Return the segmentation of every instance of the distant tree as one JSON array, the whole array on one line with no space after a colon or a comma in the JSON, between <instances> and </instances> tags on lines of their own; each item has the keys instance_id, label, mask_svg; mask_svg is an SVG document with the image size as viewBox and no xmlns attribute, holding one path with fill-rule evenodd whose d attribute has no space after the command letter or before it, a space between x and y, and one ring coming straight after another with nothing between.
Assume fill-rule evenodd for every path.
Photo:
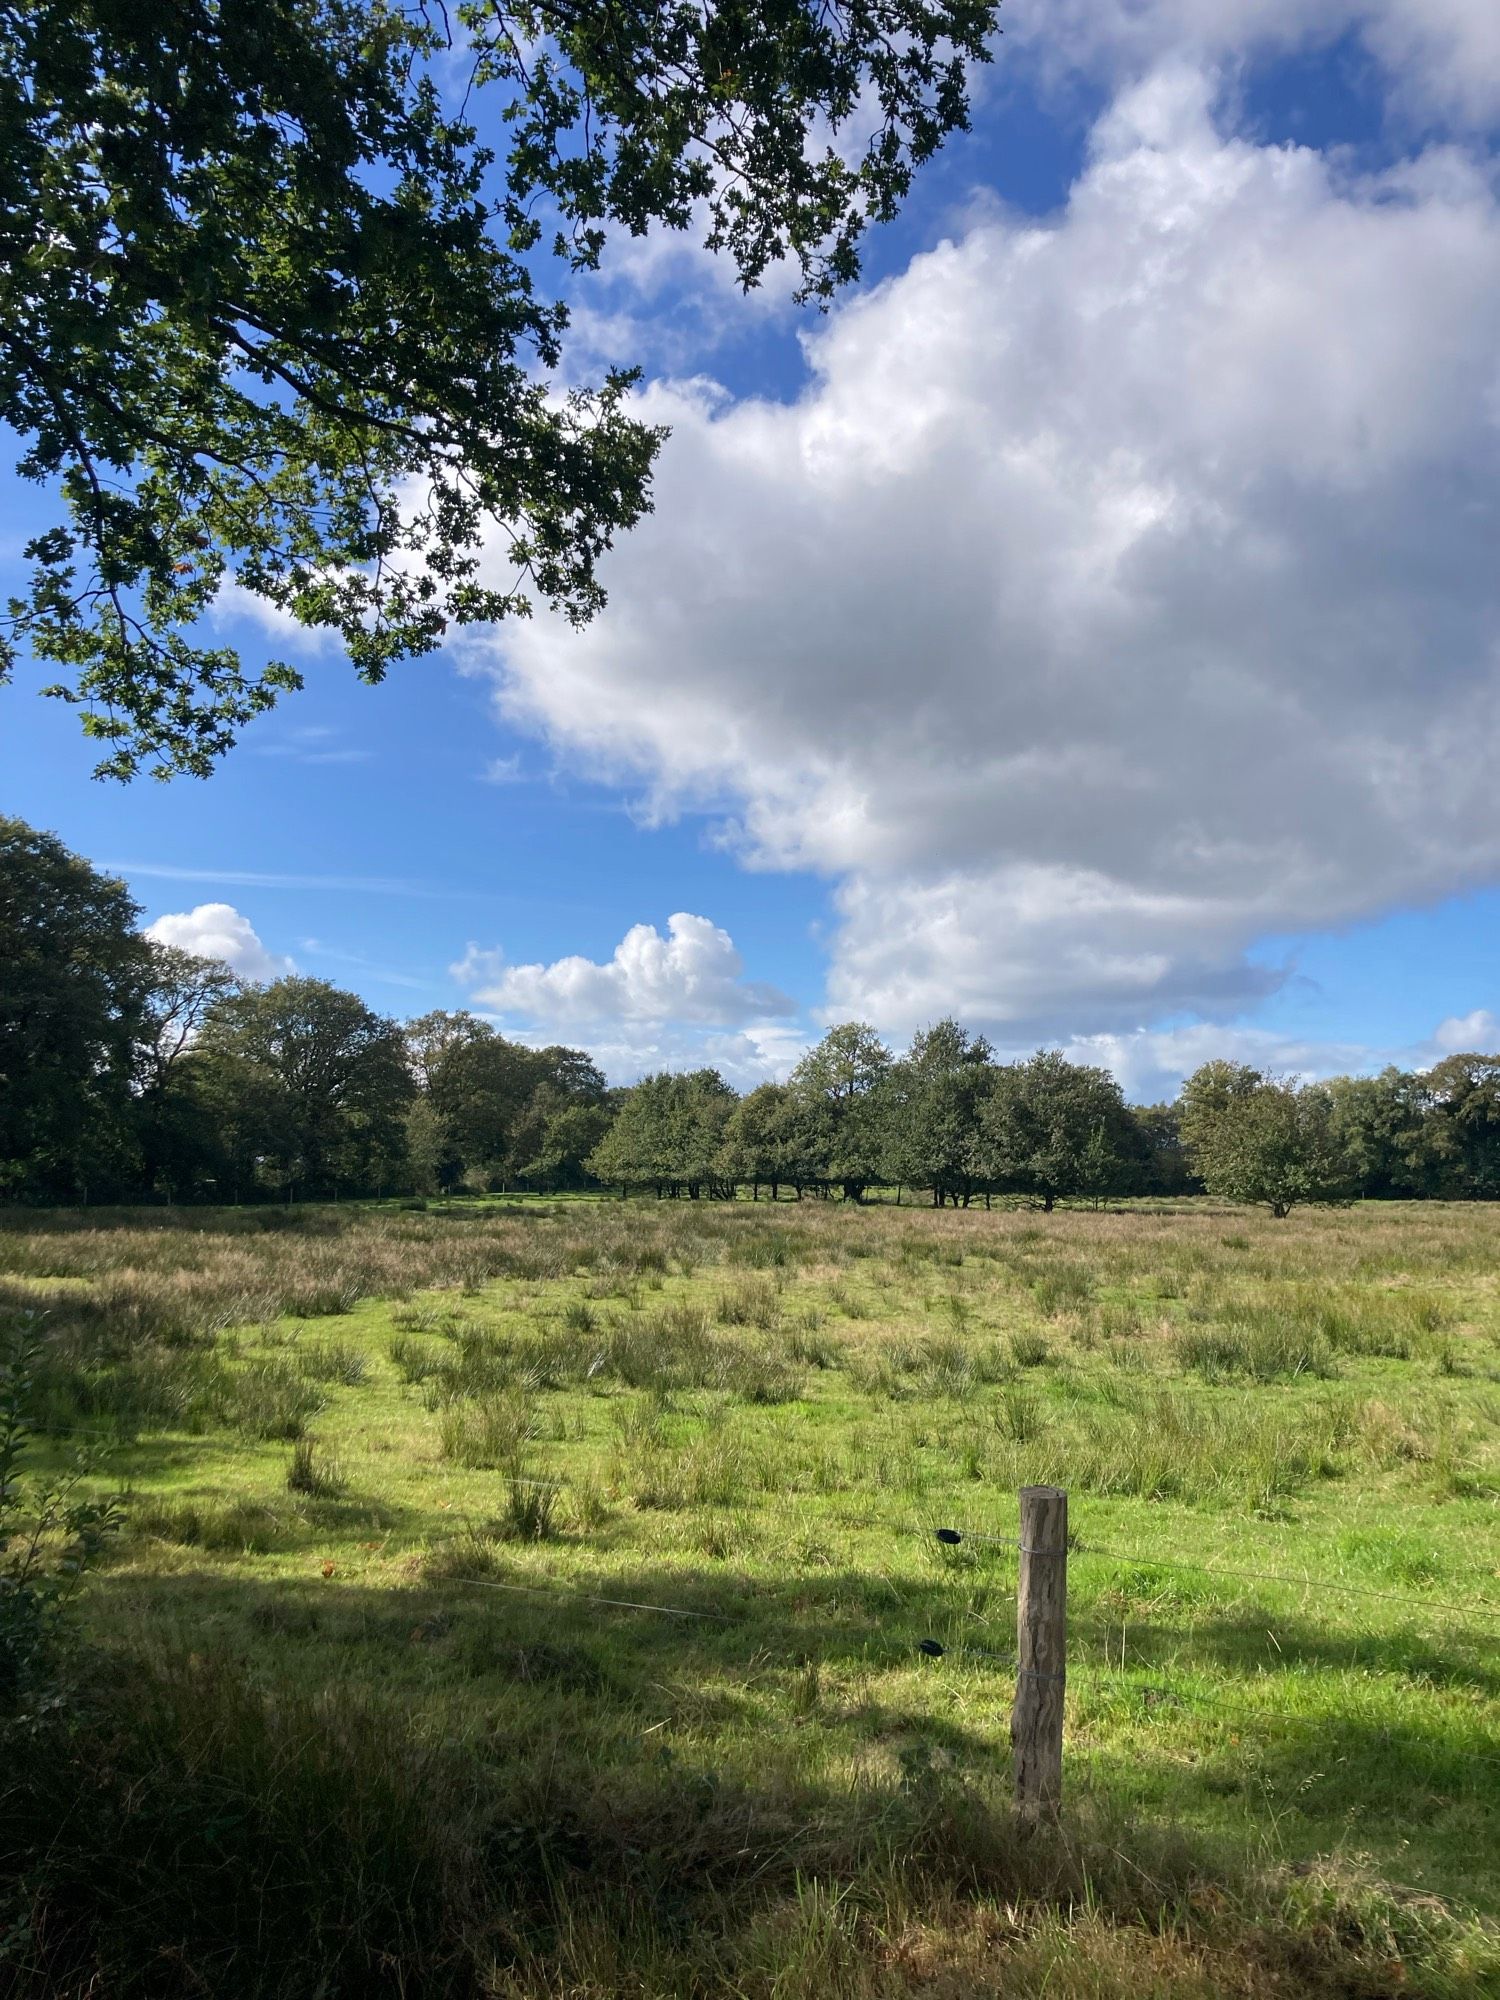
<instances>
[{"instance_id":1,"label":"distant tree","mask_svg":"<svg viewBox=\"0 0 1500 2000\"><path fill-rule=\"evenodd\" d=\"M1274 1217L1283 1218L1298 1204L1334 1202L1346 1198L1351 1185L1348 1161L1339 1143L1332 1097L1324 1087L1271 1079L1251 1067L1219 1060L1203 1065L1183 1087L1181 1129L1188 1156L1209 1195L1268 1207Z\"/></svg>"},{"instance_id":2,"label":"distant tree","mask_svg":"<svg viewBox=\"0 0 1500 2000\"><path fill-rule=\"evenodd\" d=\"M376 1191L404 1174L405 1115L414 1092L400 1026L373 1013L358 997L319 980L287 976L268 985L248 987L211 1007L204 1025L199 1056L209 1074L207 1085L239 1127L242 1144L250 1148L257 1176L269 1186L317 1193L356 1189Z\"/></svg>"},{"instance_id":3,"label":"distant tree","mask_svg":"<svg viewBox=\"0 0 1500 2000\"><path fill-rule=\"evenodd\" d=\"M1425 1074L1423 1082L1428 1111L1426 1131L1442 1192L1461 1199L1494 1199L1500 1196L1500 1055L1462 1053L1450 1055Z\"/></svg>"},{"instance_id":4,"label":"distant tree","mask_svg":"<svg viewBox=\"0 0 1500 2000\"><path fill-rule=\"evenodd\" d=\"M885 1091L891 1068L891 1053L870 1025L851 1021L831 1028L819 1043L804 1055L793 1071L789 1086L805 1115L807 1153L819 1162L819 1179L839 1186L846 1200L861 1201L867 1188L881 1179L889 1147L885 1121L887 1106Z\"/></svg>"},{"instance_id":5,"label":"distant tree","mask_svg":"<svg viewBox=\"0 0 1500 2000\"><path fill-rule=\"evenodd\" d=\"M800 1199L804 1189L822 1177L822 1167L811 1144L813 1125L802 1102L785 1084L767 1083L747 1093L732 1109L725 1126L719 1166L720 1177L727 1183L751 1187L753 1198L758 1199L761 1186L767 1186L773 1201L778 1199L782 1186L792 1186Z\"/></svg>"},{"instance_id":6,"label":"distant tree","mask_svg":"<svg viewBox=\"0 0 1500 2000\"><path fill-rule=\"evenodd\" d=\"M423 1156L441 1188L463 1183L480 1188L506 1185L511 1178L529 1179L540 1149L545 1121L558 1104L599 1106L608 1098L605 1079L587 1052L556 1045L538 1050L507 1039L481 1018L463 1011L434 1010L407 1023L405 1032L409 1066L426 1110L419 1114L416 1127Z\"/></svg>"},{"instance_id":7,"label":"distant tree","mask_svg":"<svg viewBox=\"0 0 1500 2000\"><path fill-rule=\"evenodd\" d=\"M490 1023L465 1010L435 1009L406 1021L403 1031L409 1063L417 1089L429 1094L440 1080L446 1061L458 1050L493 1036L494 1031Z\"/></svg>"},{"instance_id":8,"label":"distant tree","mask_svg":"<svg viewBox=\"0 0 1500 2000\"><path fill-rule=\"evenodd\" d=\"M563 1045L550 1045L529 1052L534 1085L545 1084L567 1099L581 1104L602 1105L608 1100L608 1086L604 1075L592 1057L585 1051Z\"/></svg>"},{"instance_id":9,"label":"distant tree","mask_svg":"<svg viewBox=\"0 0 1500 2000\"><path fill-rule=\"evenodd\" d=\"M213 1111L201 1087L201 1066L193 1058L209 1013L239 990L235 973L224 963L149 940L149 979L136 1064L137 1093L135 1111L144 1187L172 1201L214 1189L222 1175L223 1148Z\"/></svg>"},{"instance_id":10,"label":"distant tree","mask_svg":"<svg viewBox=\"0 0 1500 2000\"><path fill-rule=\"evenodd\" d=\"M622 1093L611 1123L587 1160L589 1172L600 1182L619 1185L623 1191L653 1187L659 1197L673 1177L668 1114L668 1100L672 1078L665 1072L643 1078Z\"/></svg>"},{"instance_id":11,"label":"distant tree","mask_svg":"<svg viewBox=\"0 0 1500 2000\"><path fill-rule=\"evenodd\" d=\"M0 818L0 1197L53 1201L94 1198L133 1186L139 1173L132 1090L144 1030L152 971L151 949L135 928L140 912L121 882L102 875L54 837L13 818Z\"/></svg>"},{"instance_id":12,"label":"distant tree","mask_svg":"<svg viewBox=\"0 0 1500 2000\"><path fill-rule=\"evenodd\" d=\"M587 1159L610 1126L609 1091L603 1074L585 1051L553 1044L538 1051L505 1043L521 1060L520 1072L527 1089L526 1102L516 1118L504 1162L504 1176L551 1189L585 1185L588 1179Z\"/></svg>"},{"instance_id":13,"label":"distant tree","mask_svg":"<svg viewBox=\"0 0 1500 2000\"><path fill-rule=\"evenodd\" d=\"M424 1196L438 1195L450 1184L445 1177L447 1157L441 1123L428 1094L417 1092L408 1105L405 1123L405 1153L414 1193Z\"/></svg>"},{"instance_id":14,"label":"distant tree","mask_svg":"<svg viewBox=\"0 0 1500 2000\"><path fill-rule=\"evenodd\" d=\"M677 1177L692 1199L705 1192L717 1197L733 1196L733 1182L725 1179L720 1169L725 1131L737 1100L735 1091L715 1069L705 1068L674 1079L670 1115L671 1142Z\"/></svg>"},{"instance_id":15,"label":"distant tree","mask_svg":"<svg viewBox=\"0 0 1500 2000\"><path fill-rule=\"evenodd\" d=\"M1095 1198L1127 1192L1138 1176L1138 1139L1118 1084L1106 1069L1070 1062L1058 1051L1039 1051L1027 1061L998 1067L980 1112L984 1173L1000 1189L1033 1197L1049 1213L1059 1198L1083 1196Z\"/></svg>"},{"instance_id":16,"label":"distant tree","mask_svg":"<svg viewBox=\"0 0 1500 2000\"><path fill-rule=\"evenodd\" d=\"M165 1090L195 1043L210 1012L238 990L238 977L226 963L147 939L149 967L137 1072L140 1088L147 1095Z\"/></svg>"},{"instance_id":17,"label":"distant tree","mask_svg":"<svg viewBox=\"0 0 1500 2000\"><path fill-rule=\"evenodd\" d=\"M708 1069L684 1074L663 1072L645 1077L623 1095L610 1127L589 1157L589 1171L599 1180L626 1188L652 1186L659 1196L685 1194L690 1197L733 1194L733 1184L723 1173L725 1131L736 1100L734 1091L715 1070Z\"/></svg>"},{"instance_id":18,"label":"distant tree","mask_svg":"<svg viewBox=\"0 0 1500 2000\"><path fill-rule=\"evenodd\" d=\"M513 1144L513 1178L547 1193L584 1187L591 1181L588 1161L610 1127L611 1114L606 1105L566 1094L553 1083L544 1081L536 1088L519 1125Z\"/></svg>"},{"instance_id":19,"label":"distant tree","mask_svg":"<svg viewBox=\"0 0 1500 2000\"><path fill-rule=\"evenodd\" d=\"M29 541L30 588L11 602L0 677L24 646L63 669L61 687L118 776L146 766L205 773L247 720L301 681L284 660L254 670L233 648L190 636L231 578L268 607L339 636L363 680L441 644L449 626L524 614L537 598L585 621L603 601L595 567L614 536L648 510L650 469L662 435L623 406L631 374L613 371L595 391L557 389L569 312L545 284L547 248L567 272L597 266L609 235L696 228L748 287L785 257L820 298L857 274L862 229L895 213L918 166L967 121L968 71L988 57L994 0L865 0L839 7L630 0L478 0L454 9L358 0L227 0L215 5L127 6L112 0L32 0L0 9L0 149L6 164L0 264L0 419L23 443L22 474L59 498L61 518ZM463 73L455 109L441 85Z\"/></svg>"},{"instance_id":20,"label":"distant tree","mask_svg":"<svg viewBox=\"0 0 1500 2000\"><path fill-rule=\"evenodd\" d=\"M1427 1077L1388 1067L1375 1076L1331 1078L1324 1087L1330 1099L1332 1133L1345 1160L1354 1189L1371 1198L1411 1198L1442 1192L1445 1148L1436 1128Z\"/></svg>"},{"instance_id":21,"label":"distant tree","mask_svg":"<svg viewBox=\"0 0 1500 2000\"><path fill-rule=\"evenodd\" d=\"M954 1205L966 1207L983 1184L984 1150L980 1126L981 1109L996 1074L992 1049L984 1037L971 1034L950 1017L915 1035L909 1050L891 1072L886 1123L888 1137L887 1174L892 1180L930 1189L934 1206L951 1199Z\"/></svg>"},{"instance_id":22,"label":"distant tree","mask_svg":"<svg viewBox=\"0 0 1500 2000\"><path fill-rule=\"evenodd\" d=\"M1189 1165L1182 1141L1179 1105L1160 1102L1156 1105L1127 1107L1136 1135L1135 1151L1140 1163L1140 1192L1154 1195L1175 1196L1201 1192L1201 1188Z\"/></svg>"}]
</instances>

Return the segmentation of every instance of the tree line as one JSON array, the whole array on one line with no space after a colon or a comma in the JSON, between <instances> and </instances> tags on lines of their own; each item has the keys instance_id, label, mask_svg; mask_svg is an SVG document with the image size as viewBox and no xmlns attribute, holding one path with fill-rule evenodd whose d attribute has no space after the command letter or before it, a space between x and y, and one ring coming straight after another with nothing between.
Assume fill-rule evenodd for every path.
<instances>
[{"instance_id":1,"label":"tree line","mask_svg":"<svg viewBox=\"0 0 1500 2000\"><path fill-rule=\"evenodd\" d=\"M151 1200L213 1202L603 1186L681 1199L864 1199L876 1188L959 1208L1003 1198L1037 1203L1206 1192L1287 1212L1301 1203L1363 1197L1490 1199L1500 1195L1500 1056L1460 1053L1427 1070L1299 1083L1224 1060L1201 1065L1174 1103L1132 1107L1109 1072L1045 1049L1022 1061L1002 1061L985 1038L948 1019L924 1029L898 1054L862 1022L833 1026L787 1078L740 1094L713 1069L652 1075L614 1090L585 1050L518 1044L472 1013L439 1010L399 1023L328 982L292 975L263 984L237 979L228 967L146 938L126 888L23 821L0 819L0 1200L51 1203Z\"/></svg>"}]
</instances>

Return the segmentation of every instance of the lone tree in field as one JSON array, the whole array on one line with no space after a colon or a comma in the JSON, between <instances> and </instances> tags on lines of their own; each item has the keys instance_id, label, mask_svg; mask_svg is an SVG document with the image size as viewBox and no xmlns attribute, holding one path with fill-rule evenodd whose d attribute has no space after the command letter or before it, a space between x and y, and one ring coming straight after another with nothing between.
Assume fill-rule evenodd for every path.
<instances>
[{"instance_id":1,"label":"lone tree in field","mask_svg":"<svg viewBox=\"0 0 1500 2000\"><path fill-rule=\"evenodd\" d=\"M1348 1163L1340 1141L1333 1100L1326 1088L1269 1078L1249 1066L1216 1060L1202 1066L1185 1083L1182 1094L1181 1135L1188 1159L1209 1194L1234 1201L1267 1206L1274 1217L1285 1218L1297 1204L1338 1202L1348 1196L1350 1182Z\"/></svg>"},{"instance_id":2,"label":"lone tree in field","mask_svg":"<svg viewBox=\"0 0 1500 2000\"><path fill-rule=\"evenodd\" d=\"M114 0L37 0L0 6L0 419L22 439L21 474L58 494L58 519L29 542L30 581L0 630L0 678L24 648L62 669L53 693L79 705L108 774L207 772L247 721L300 681L289 663L252 664L192 631L229 581L304 626L335 631L365 681L441 643L450 626L523 614L539 599L582 622L599 608L598 557L645 512L660 434L627 411L628 369L588 389L557 390L569 310L545 283L549 250L559 283L601 264L609 236L694 228L748 288L789 259L805 296L823 300L858 273L863 228L896 213L918 166L967 123L970 69L986 58L997 0L760 0L462 0L452 9L361 0L223 0L135 7Z\"/></svg>"}]
</instances>

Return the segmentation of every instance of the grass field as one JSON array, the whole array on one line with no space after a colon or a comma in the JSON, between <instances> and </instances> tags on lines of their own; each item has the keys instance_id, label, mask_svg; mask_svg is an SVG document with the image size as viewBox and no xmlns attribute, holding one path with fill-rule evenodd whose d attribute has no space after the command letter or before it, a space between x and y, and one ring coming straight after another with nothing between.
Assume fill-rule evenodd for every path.
<instances>
[{"instance_id":1,"label":"grass field","mask_svg":"<svg viewBox=\"0 0 1500 2000\"><path fill-rule=\"evenodd\" d=\"M13 1748L0 1839L0 1992L658 1996L1356 1996L1500 1993L1500 1210L1379 1204L1279 1221L1204 1203L1058 1214L576 1201L381 1209L12 1218L0 1235L0 1308L45 1315L38 1464L113 1439L97 1479L128 1490L127 1527L81 1599L94 1664L78 1705ZM1007 1811L1017 1487L1039 1480L1068 1489L1073 1530L1065 1815L1059 1834L1021 1835Z\"/></svg>"}]
</instances>

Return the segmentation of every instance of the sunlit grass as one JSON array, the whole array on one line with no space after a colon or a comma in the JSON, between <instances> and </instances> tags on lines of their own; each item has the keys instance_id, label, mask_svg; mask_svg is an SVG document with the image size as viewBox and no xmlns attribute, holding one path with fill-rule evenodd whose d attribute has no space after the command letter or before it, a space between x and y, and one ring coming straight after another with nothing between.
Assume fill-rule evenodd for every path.
<instances>
[{"instance_id":1,"label":"sunlit grass","mask_svg":"<svg viewBox=\"0 0 1500 2000\"><path fill-rule=\"evenodd\" d=\"M246 1785L260 1766L248 1700L277 1704L286 1745L337 1710L329 1741L408 1830L414 1867L467 1882L456 1924L496 1994L896 1993L1261 1994L1482 1991L1500 1904L1490 1863L1500 1835L1500 1615L1500 1219L1483 1207L1369 1207L1277 1223L1204 1204L1111 1213L567 1202L213 1217L51 1219L0 1230L0 1305L47 1316L42 1410L59 1458L95 1429L118 1437L107 1476L131 1489L127 1535L84 1603L95 1641L150 1680L165 1715L218 1703ZM1043 1479L1069 1489L1073 1524L1067 1771L1072 1846L1043 1858L1017 1851L1004 1813L1017 1487ZM440 1785L482 1859L454 1860L426 1785ZM495 1897L506 1866L527 1886L503 1921Z\"/></svg>"}]
</instances>

